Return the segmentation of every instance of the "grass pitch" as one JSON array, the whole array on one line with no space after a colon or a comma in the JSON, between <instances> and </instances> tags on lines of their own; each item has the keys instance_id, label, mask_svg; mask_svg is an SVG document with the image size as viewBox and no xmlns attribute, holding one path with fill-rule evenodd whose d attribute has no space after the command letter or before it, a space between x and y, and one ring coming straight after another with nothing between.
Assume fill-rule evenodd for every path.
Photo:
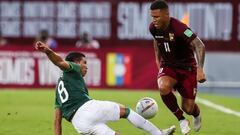
<instances>
[{"instance_id":1,"label":"grass pitch","mask_svg":"<svg viewBox=\"0 0 240 135\"><path fill-rule=\"evenodd\" d=\"M5 89L0 91L0 135L53 135L54 102L54 91L46 89L27 89L21 90ZM113 91L103 90L90 90L90 96L95 99L104 100L109 100L121 103L126 105L134 109L137 102L140 98L148 96L154 98L158 103L159 107L159 111L156 117L150 120L152 122L161 128L166 128L174 124L178 127L175 135L181 135L178 123L176 119L165 106L162 102L159 96L159 92L149 91L135 91L117 90ZM201 130L198 134L191 130L191 135L240 135L240 117L234 116L235 115L226 114L200 104L203 120L203 125ZM202 94L197 95L202 98L207 99L217 104L220 104L224 106L232 109L236 111L240 112L240 97L227 97L212 95ZM133 126L126 120L121 120L117 122L112 122L108 125L123 135L146 135L148 134L138 129ZM63 123L63 135L78 135L70 123L64 120ZM191 117L186 117L191 120Z\"/></svg>"}]
</instances>

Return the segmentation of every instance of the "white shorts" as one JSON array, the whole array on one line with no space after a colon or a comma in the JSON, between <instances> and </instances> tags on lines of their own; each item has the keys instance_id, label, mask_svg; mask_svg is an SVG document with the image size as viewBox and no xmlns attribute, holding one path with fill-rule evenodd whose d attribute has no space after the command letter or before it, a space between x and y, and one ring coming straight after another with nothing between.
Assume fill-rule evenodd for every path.
<instances>
[{"instance_id":1,"label":"white shorts","mask_svg":"<svg viewBox=\"0 0 240 135\"><path fill-rule=\"evenodd\" d=\"M115 131L114 131L105 124L106 122L111 121L116 121L120 119L120 107L117 103L108 101L90 100L81 106L76 112L71 121L74 127L77 131L77 132L82 134L85 135L115 135Z\"/></svg>"}]
</instances>

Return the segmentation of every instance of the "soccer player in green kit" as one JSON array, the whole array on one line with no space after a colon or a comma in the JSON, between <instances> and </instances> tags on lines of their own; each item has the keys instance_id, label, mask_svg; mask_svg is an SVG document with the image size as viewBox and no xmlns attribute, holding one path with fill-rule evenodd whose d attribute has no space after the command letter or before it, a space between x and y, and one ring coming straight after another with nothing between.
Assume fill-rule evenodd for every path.
<instances>
[{"instance_id":1,"label":"soccer player in green kit","mask_svg":"<svg viewBox=\"0 0 240 135\"><path fill-rule=\"evenodd\" d=\"M52 50L45 44L39 41L35 45L36 50L45 53L52 63L59 67L63 72L59 79L56 89L55 114L55 118L54 125L55 135L62 135L61 122L63 117L68 121L72 123L77 132L86 135L121 135L108 127L105 123L109 121L116 121L121 118L125 118L132 124L138 128L142 129L152 135L172 135L175 130L176 126L171 126L170 128L163 130L159 129L149 121L145 119L141 116L129 108L117 103L109 101L101 101L92 99L89 97L88 90L85 83L83 78L87 72L87 62L84 54L77 52L71 52L66 56L65 60Z\"/></svg>"}]
</instances>

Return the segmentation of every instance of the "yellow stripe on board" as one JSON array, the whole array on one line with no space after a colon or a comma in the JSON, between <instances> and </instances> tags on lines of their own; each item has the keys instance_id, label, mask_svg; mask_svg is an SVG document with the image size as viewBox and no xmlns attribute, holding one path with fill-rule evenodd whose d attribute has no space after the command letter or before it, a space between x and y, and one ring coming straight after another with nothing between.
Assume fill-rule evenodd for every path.
<instances>
[{"instance_id":1,"label":"yellow stripe on board","mask_svg":"<svg viewBox=\"0 0 240 135\"><path fill-rule=\"evenodd\" d=\"M115 69L116 53L108 53L107 56L107 85L112 86L114 86L116 83L116 79L114 71Z\"/></svg>"}]
</instances>

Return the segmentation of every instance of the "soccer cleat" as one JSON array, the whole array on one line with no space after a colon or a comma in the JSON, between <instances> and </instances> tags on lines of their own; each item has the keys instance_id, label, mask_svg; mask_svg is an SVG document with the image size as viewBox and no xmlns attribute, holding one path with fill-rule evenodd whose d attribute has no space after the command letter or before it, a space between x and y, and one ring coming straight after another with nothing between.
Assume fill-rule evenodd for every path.
<instances>
[{"instance_id":1,"label":"soccer cleat","mask_svg":"<svg viewBox=\"0 0 240 135\"><path fill-rule=\"evenodd\" d=\"M180 128L183 135L187 135L190 131L190 126L189 128L190 122L188 120L184 119L185 120L181 120L179 121L180 125Z\"/></svg>"},{"instance_id":2,"label":"soccer cleat","mask_svg":"<svg viewBox=\"0 0 240 135\"><path fill-rule=\"evenodd\" d=\"M194 131L197 132L200 130L201 126L201 116L200 113L197 117L193 117L193 123Z\"/></svg>"},{"instance_id":3,"label":"soccer cleat","mask_svg":"<svg viewBox=\"0 0 240 135\"><path fill-rule=\"evenodd\" d=\"M172 126L169 128L165 129L161 132L163 132L163 135L173 135L174 131L175 133L176 127L174 124L173 126Z\"/></svg>"}]
</instances>

